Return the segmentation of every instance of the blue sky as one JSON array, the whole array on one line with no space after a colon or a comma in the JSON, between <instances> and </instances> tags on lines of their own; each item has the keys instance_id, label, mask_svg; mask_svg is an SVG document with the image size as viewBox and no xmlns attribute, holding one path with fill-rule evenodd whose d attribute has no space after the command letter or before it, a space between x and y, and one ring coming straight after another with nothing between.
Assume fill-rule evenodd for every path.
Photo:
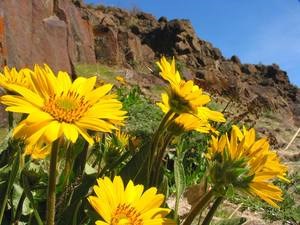
<instances>
[{"instance_id":1,"label":"blue sky","mask_svg":"<svg viewBox=\"0 0 300 225\"><path fill-rule=\"evenodd\" d=\"M87 3L101 4L115 6L130 9L136 7L143 11L153 14L158 18L165 15L168 19L181 18L189 19L192 23L199 37L210 42L216 47L220 49L225 57L230 57L237 54L243 63L257 63L270 64L275 63L288 73L290 80L300 88L300 0L184 0L90 0L86 0Z\"/></svg>"}]
</instances>

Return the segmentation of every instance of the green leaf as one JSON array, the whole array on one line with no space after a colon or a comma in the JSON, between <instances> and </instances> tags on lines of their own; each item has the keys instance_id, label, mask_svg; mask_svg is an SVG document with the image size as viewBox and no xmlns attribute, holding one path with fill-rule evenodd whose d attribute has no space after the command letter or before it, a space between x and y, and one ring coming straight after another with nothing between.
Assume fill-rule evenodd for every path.
<instances>
[{"instance_id":1,"label":"green leaf","mask_svg":"<svg viewBox=\"0 0 300 225\"><path fill-rule=\"evenodd\" d=\"M179 201L182 194L185 188L186 183L185 182L186 178L185 177L184 167L183 166L179 161L177 157L174 162L174 174L176 189L176 194L175 211L176 218L178 214Z\"/></svg>"},{"instance_id":2,"label":"green leaf","mask_svg":"<svg viewBox=\"0 0 300 225\"><path fill-rule=\"evenodd\" d=\"M126 183L130 180L131 180L136 183L142 184L146 186L148 186L148 177L149 177L147 165L148 158L149 152L150 149L148 147L144 147L132 157L130 161L123 167L120 173L120 175L125 183Z\"/></svg>"},{"instance_id":3,"label":"green leaf","mask_svg":"<svg viewBox=\"0 0 300 225\"><path fill-rule=\"evenodd\" d=\"M218 225L241 225L245 223L246 222L246 218L242 217L240 218L236 218L226 219L221 221L216 224Z\"/></svg>"},{"instance_id":4,"label":"green leaf","mask_svg":"<svg viewBox=\"0 0 300 225\"><path fill-rule=\"evenodd\" d=\"M2 224L2 221L8 198L9 194L12 189L14 181L17 175L19 168L20 155L20 151L17 151L17 154L13 162L12 168L10 173L8 182L5 194L4 195L3 201L1 206L0 217L0 224Z\"/></svg>"},{"instance_id":5,"label":"green leaf","mask_svg":"<svg viewBox=\"0 0 300 225\"><path fill-rule=\"evenodd\" d=\"M34 215L36 220L38 224L39 225L43 225L42 219L41 218L38 212L37 207L32 194L30 190L30 188L27 178L24 174L21 174L23 187L24 189L24 193L25 191L26 196L29 200L33 209Z\"/></svg>"},{"instance_id":6,"label":"green leaf","mask_svg":"<svg viewBox=\"0 0 300 225\"><path fill-rule=\"evenodd\" d=\"M181 164L177 158L176 157L174 164L174 174L176 189L176 194L178 198L179 199L183 192L185 188L185 174L184 169L182 163Z\"/></svg>"},{"instance_id":7,"label":"green leaf","mask_svg":"<svg viewBox=\"0 0 300 225\"><path fill-rule=\"evenodd\" d=\"M166 197L166 199L169 194L169 187L168 182L169 184L168 177L164 175L163 174L162 180L160 184L159 189L160 193L164 193L164 194Z\"/></svg>"},{"instance_id":8,"label":"green leaf","mask_svg":"<svg viewBox=\"0 0 300 225\"><path fill-rule=\"evenodd\" d=\"M82 215L79 213L83 213L85 212L79 210L79 208L81 204L80 202L84 199L86 199L89 190L96 182L96 173L93 174L88 174L90 175L84 174L84 175L80 185L76 186L76 187L73 191L72 198L69 202L69 203L65 208L65 209L59 217L58 220L57 225L62 225L71 224L76 220L74 217L75 212L77 216L78 219Z\"/></svg>"}]
</instances>

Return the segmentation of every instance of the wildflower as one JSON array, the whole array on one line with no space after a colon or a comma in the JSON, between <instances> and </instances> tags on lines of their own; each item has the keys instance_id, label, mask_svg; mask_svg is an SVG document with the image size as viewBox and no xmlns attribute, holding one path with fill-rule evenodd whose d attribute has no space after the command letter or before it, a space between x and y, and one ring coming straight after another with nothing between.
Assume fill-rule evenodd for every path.
<instances>
[{"instance_id":1,"label":"wildflower","mask_svg":"<svg viewBox=\"0 0 300 225\"><path fill-rule=\"evenodd\" d=\"M204 133L217 132L209 123L208 121L203 121L193 115L189 114L181 114L183 115L179 115L169 127L169 131L170 131L178 135L185 131L190 131L194 130L200 132L200 133Z\"/></svg>"},{"instance_id":2,"label":"wildflower","mask_svg":"<svg viewBox=\"0 0 300 225\"><path fill-rule=\"evenodd\" d=\"M118 129L115 133L115 136L119 145L124 148L125 147L128 145L129 138L128 134L119 130Z\"/></svg>"},{"instance_id":3,"label":"wildflower","mask_svg":"<svg viewBox=\"0 0 300 225\"><path fill-rule=\"evenodd\" d=\"M209 121L221 122L225 122L225 119L222 113L215 111L209 109L209 108L205 107L201 106L203 107L198 107L196 112L194 113L196 114L184 113L180 114L175 120L175 124L172 126L175 131L175 126L178 126L179 132L179 133L185 131L195 130L202 133L209 133L210 131L215 132L215 129L210 125ZM157 104L162 110L165 114L166 113L170 110L171 110L171 106L169 104L169 96L163 92L162 97L162 102Z\"/></svg>"},{"instance_id":4,"label":"wildflower","mask_svg":"<svg viewBox=\"0 0 300 225\"><path fill-rule=\"evenodd\" d=\"M157 64L161 70L160 74L164 80L167 80L170 84L167 94L165 92L162 97L164 98L168 97L168 105L172 111L178 114L185 113L189 113L193 114L197 113L199 107L203 107L205 105L210 102L210 97L203 93L202 89L201 89L190 80L189 81L185 81L181 79L180 74L175 67L175 59L172 60L171 64L163 57Z\"/></svg>"},{"instance_id":5,"label":"wildflower","mask_svg":"<svg viewBox=\"0 0 300 225\"><path fill-rule=\"evenodd\" d=\"M4 67L3 73L4 74L0 73L0 86L9 91L12 91L11 85L18 85L23 87L30 88L30 77L32 72L31 70L26 68L22 69L19 71L16 70L16 68L9 69L8 67Z\"/></svg>"},{"instance_id":6,"label":"wildflower","mask_svg":"<svg viewBox=\"0 0 300 225\"><path fill-rule=\"evenodd\" d=\"M238 127L234 125L233 128L235 131L239 140L245 139L244 144L245 148L249 149L249 157L252 157L252 155L256 154L256 151L264 152L268 157L267 158L267 162L265 166L265 170L268 171L273 171L273 172L277 171L277 177L282 180L286 182L289 182L289 180L285 178L287 170L287 167L281 163L275 151L270 151L270 146L268 141L266 138L262 138L259 140L261 141L256 143L255 138L256 136L255 131L253 128L248 131L244 126L242 132Z\"/></svg>"},{"instance_id":7,"label":"wildflower","mask_svg":"<svg viewBox=\"0 0 300 225\"><path fill-rule=\"evenodd\" d=\"M105 144L105 153L104 158L107 165L112 165L115 163L114 162L118 161L123 154L124 154L127 149L129 141L129 135L119 130L118 130L109 137L107 137Z\"/></svg>"},{"instance_id":8,"label":"wildflower","mask_svg":"<svg viewBox=\"0 0 300 225\"><path fill-rule=\"evenodd\" d=\"M115 78L120 84L125 85L126 85L127 82L126 81L124 77L122 76L116 76Z\"/></svg>"},{"instance_id":9,"label":"wildflower","mask_svg":"<svg viewBox=\"0 0 300 225\"><path fill-rule=\"evenodd\" d=\"M51 70L46 64L44 68L35 65L34 71L31 77L33 86L32 90L16 85L9 85L18 95L6 95L1 97L1 102L7 106L6 111L25 113L29 115L14 129L14 136L18 138L27 138L27 141L34 144L38 142L41 138L50 143L63 136L75 144L79 134L89 143L93 145L93 138L88 134L88 130L106 132L110 132L114 129L117 129L114 124L122 125L126 112L121 110L122 104L117 100L115 95L109 95L108 92L113 88L111 84L104 85L94 89L96 77L87 78L79 77L73 83L68 74L60 71L56 77Z\"/></svg>"},{"instance_id":10,"label":"wildflower","mask_svg":"<svg viewBox=\"0 0 300 225\"><path fill-rule=\"evenodd\" d=\"M164 217L170 213L170 209L160 207L164 200L164 195L156 193L157 189L153 187L143 192L144 188L143 185L136 185L130 180L125 188L121 177L117 176L111 181L108 177L100 178L97 181L98 185L94 185L94 190L97 196L92 196L88 197L88 200L92 206L103 219L104 220L97 220L95 224L100 225L119 225L123 224L142 225L150 225L154 224L161 225L175 225L176 223L172 220Z\"/></svg>"},{"instance_id":11,"label":"wildflower","mask_svg":"<svg viewBox=\"0 0 300 225\"><path fill-rule=\"evenodd\" d=\"M218 138L212 137L211 143L206 156L209 159L211 179L215 186L227 188L232 185L235 188L247 192L252 195L256 195L274 207L278 207L279 206L275 203L283 200L281 189L273 184L271 183L275 178L279 178L286 180L285 176L287 169L284 165L281 164L276 154L270 150L268 141L264 138L255 141L255 131L253 128L249 130L245 129L242 133L237 126L233 126L230 137L226 134Z\"/></svg>"}]
</instances>

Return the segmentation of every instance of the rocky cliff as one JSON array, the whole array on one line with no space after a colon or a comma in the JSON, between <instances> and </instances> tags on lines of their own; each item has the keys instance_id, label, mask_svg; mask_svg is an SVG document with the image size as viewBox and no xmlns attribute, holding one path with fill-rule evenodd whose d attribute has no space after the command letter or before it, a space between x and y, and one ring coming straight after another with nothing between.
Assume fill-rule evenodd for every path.
<instances>
[{"instance_id":1,"label":"rocky cliff","mask_svg":"<svg viewBox=\"0 0 300 225\"><path fill-rule=\"evenodd\" d=\"M117 8L100 6L94 7L85 6L81 1L61 0L54 0L57 5L48 0L1 0L0 5L0 64L19 67L28 66L38 63L49 63L55 70L62 69L74 73L73 67L78 63L102 63L121 66L134 69L138 65L153 68L153 62L163 55L170 57L175 56L179 63L184 76L189 79L193 79L206 89L235 99L250 107L254 105L279 110L293 114L296 122L299 123L300 111L300 90L290 83L286 72L281 70L278 65L257 65L241 63L236 55L227 60L219 50L210 43L198 38L189 20L173 20L169 21L164 17L157 19L152 15L136 10L128 11Z\"/></svg>"}]
</instances>

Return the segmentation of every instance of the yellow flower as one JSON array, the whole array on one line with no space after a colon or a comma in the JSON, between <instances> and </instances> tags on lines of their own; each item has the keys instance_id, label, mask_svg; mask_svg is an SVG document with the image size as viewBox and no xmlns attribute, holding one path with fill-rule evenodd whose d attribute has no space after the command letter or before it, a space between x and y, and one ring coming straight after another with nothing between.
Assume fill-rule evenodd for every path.
<instances>
[{"instance_id":1,"label":"yellow flower","mask_svg":"<svg viewBox=\"0 0 300 225\"><path fill-rule=\"evenodd\" d=\"M186 114L184 114L179 115L175 120L174 123L171 124L169 129L171 131L179 134L185 131L190 131L194 130L199 132L201 133L205 133L216 132L216 130L212 127L211 126L208 121L205 121L201 120L193 115L184 113Z\"/></svg>"},{"instance_id":2,"label":"yellow flower","mask_svg":"<svg viewBox=\"0 0 300 225\"><path fill-rule=\"evenodd\" d=\"M19 95L6 95L1 98L1 102L7 106L6 111L25 113L29 116L17 126L14 131L14 136L18 138L26 138L29 143L37 143L41 138L51 143L59 138L63 136L75 144L79 134L89 143L93 145L93 138L89 135L88 130L94 131L109 132L116 128L114 124L122 125L126 112L121 110L122 104L117 100L115 95L109 95L108 92L113 88L111 84L104 85L94 89L96 77L87 78L79 77L73 83L68 74L60 71L56 77L51 69L46 64L44 68L36 66L32 75L32 82L33 86L32 90L16 85L9 86Z\"/></svg>"},{"instance_id":3,"label":"yellow flower","mask_svg":"<svg viewBox=\"0 0 300 225\"><path fill-rule=\"evenodd\" d=\"M279 206L275 203L283 200L281 189L273 184L271 183L275 178L279 178L283 180L288 181L285 177L287 169L287 167L281 164L275 152L270 150L268 141L264 138L256 140L255 135L255 131L253 128L249 130L243 127L243 133L238 127L233 126L230 137L226 134L218 138L212 137L211 143L206 156L209 160L211 166L210 170L214 184L229 186L227 185L233 185L235 188L245 190L252 195L256 195L274 207L278 207Z\"/></svg>"},{"instance_id":4,"label":"yellow flower","mask_svg":"<svg viewBox=\"0 0 300 225\"><path fill-rule=\"evenodd\" d=\"M181 80L180 73L176 70L175 65L175 59L172 60L171 64L163 57L157 64L161 70L160 74L162 77L164 79L170 83L170 87L167 94L162 94L168 96L168 104L170 109L177 114L186 113L196 114L198 112L198 108L201 107L210 102L210 97L203 93L202 89L201 89L191 80L187 81ZM164 95L163 98L167 98Z\"/></svg>"},{"instance_id":5,"label":"yellow flower","mask_svg":"<svg viewBox=\"0 0 300 225\"><path fill-rule=\"evenodd\" d=\"M289 182L289 180L285 178L287 170L287 167L281 163L275 151L270 151L270 146L268 141L266 138L262 138L258 141L255 140L256 136L256 133L254 128L247 130L244 126L242 132L237 126L233 125L232 129L233 129L236 134L236 135L241 142L244 138L244 148L249 150L248 151L248 157L251 157L259 152L262 154L267 155L267 162L264 168L266 172L267 171L270 172L272 171L277 173L277 177L282 180L288 182Z\"/></svg>"},{"instance_id":6,"label":"yellow flower","mask_svg":"<svg viewBox=\"0 0 300 225\"><path fill-rule=\"evenodd\" d=\"M170 213L170 209L160 207L164 200L164 195L156 193L157 189L153 187L143 192L144 188L143 185L135 185L130 180L125 188L121 177L116 176L112 182L108 177L100 178L97 181L98 185L94 185L94 190L97 196L92 196L88 197L88 200L92 206L103 219L104 220L97 220L95 224L98 225L126 225L124 224L133 225L175 225L176 223L172 220L164 217Z\"/></svg>"},{"instance_id":7,"label":"yellow flower","mask_svg":"<svg viewBox=\"0 0 300 225\"><path fill-rule=\"evenodd\" d=\"M47 157L50 154L52 145L50 144L45 143L41 141L37 142L39 143L34 144L30 144L30 143L26 145L24 151L25 151L25 155L29 155L34 159L43 159Z\"/></svg>"},{"instance_id":8,"label":"yellow flower","mask_svg":"<svg viewBox=\"0 0 300 225\"><path fill-rule=\"evenodd\" d=\"M31 70L26 68L22 69L18 72L16 69L16 68L9 69L8 67L4 67L3 73L4 74L0 73L0 86L10 91L12 91L11 85L18 85L23 87L30 88L30 77L32 73L32 71Z\"/></svg>"},{"instance_id":9,"label":"yellow flower","mask_svg":"<svg viewBox=\"0 0 300 225\"><path fill-rule=\"evenodd\" d=\"M117 130L115 134L118 141L121 147L123 147L123 148L127 146L128 144L129 138L128 134L119 130Z\"/></svg>"},{"instance_id":10,"label":"yellow flower","mask_svg":"<svg viewBox=\"0 0 300 225\"><path fill-rule=\"evenodd\" d=\"M164 79L168 81L171 85L175 87L179 86L182 80L181 79L179 72L176 69L175 60L173 57L171 64L167 61L165 57L162 57L160 61L156 63L160 69L161 70L160 74L163 78Z\"/></svg>"},{"instance_id":11,"label":"yellow flower","mask_svg":"<svg viewBox=\"0 0 300 225\"><path fill-rule=\"evenodd\" d=\"M126 81L124 77L122 76L116 76L115 78L120 84L125 85L126 85L127 82Z\"/></svg>"},{"instance_id":12,"label":"yellow flower","mask_svg":"<svg viewBox=\"0 0 300 225\"><path fill-rule=\"evenodd\" d=\"M209 121L221 122L225 122L226 121L222 113L215 111L209 109L209 108L202 106L203 107L198 107L196 113L194 114L186 113L182 113L175 119L175 123L181 128L185 131L195 130L202 133L208 133L211 131L215 132L216 130L210 125ZM163 92L162 97L162 102L157 104L161 109L164 113L167 113L170 109L171 111L171 107L169 103L169 96Z\"/></svg>"}]
</instances>

